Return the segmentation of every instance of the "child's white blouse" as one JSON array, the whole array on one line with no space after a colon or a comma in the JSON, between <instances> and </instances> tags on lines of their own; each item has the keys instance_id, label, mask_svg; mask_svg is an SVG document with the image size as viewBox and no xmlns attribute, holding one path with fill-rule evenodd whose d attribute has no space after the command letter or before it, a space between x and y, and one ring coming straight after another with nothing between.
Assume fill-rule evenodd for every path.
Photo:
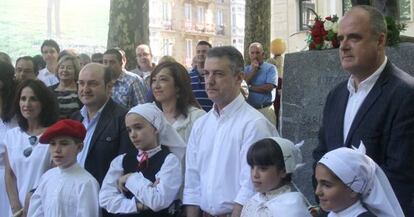
<instances>
[{"instance_id":1,"label":"child's white blouse","mask_svg":"<svg viewBox=\"0 0 414 217\"><path fill-rule=\"evenodd\" d=\"M286 217L311 217L304 200L304 196L298 192L291 192L291 188L287 185L283 186L270 192L262 193L258 193L253 196L244 206L240 217L277 217L281 216Z\"/></svg>"},{"instance_id":2,"label":"child's white blouse","mask_svg":"<svg viewBox=\"0 0 414 217\"><path fill-rule=\"evenodd\" d=\"M134 172L128 179L125 185L125 187L135 196L129 200L118 188L117 183L119 178L124 175L122 164L125 154L120 155L113 160L107 173L103 181L99 196L99 202L101 207L105 208L108 212L113 213L125 214L128 213L137 213L137 201L143 204L155 212L168 208L177 197L179 190L183 183L183 178L180 160L174 154L170 153L165 159L163 164L154 177L160 182L155 184L145 178L141 172Z\"/></svg>"}]
</instances>

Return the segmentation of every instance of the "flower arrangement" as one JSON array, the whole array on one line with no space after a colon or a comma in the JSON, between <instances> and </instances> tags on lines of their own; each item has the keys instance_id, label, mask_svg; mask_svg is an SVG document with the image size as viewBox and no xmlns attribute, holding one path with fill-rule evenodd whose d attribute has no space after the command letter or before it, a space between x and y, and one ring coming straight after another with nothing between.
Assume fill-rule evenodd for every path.
<instances>
[{"instance_id":1,"label":"flower arrangement","mask_svg":"<svg viewBox=\"0 0 414 217\"><path fill-rule=\"evenodd\" d=\"M325 17L324 21L318 14L315 18L313 26L311 26L308 35L307 40L306 40L310 51L315 49L319 50L331 48L339 48L339 42L337 38L338 26L338 18L336 15Z\"/></svg>"}]
</instances>

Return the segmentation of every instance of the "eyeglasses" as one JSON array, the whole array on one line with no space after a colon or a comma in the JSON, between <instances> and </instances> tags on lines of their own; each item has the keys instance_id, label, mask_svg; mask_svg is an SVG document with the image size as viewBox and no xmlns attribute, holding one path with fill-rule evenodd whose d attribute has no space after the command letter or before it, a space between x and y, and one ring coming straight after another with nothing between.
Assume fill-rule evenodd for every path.
<instances>
[{"instance_id":1,"label":"eyeglasses","mask_svg":"<svg viewBox=\"0 0 414 217\"><path fill-rule=\"evenodd\" d=\"M30 136L28 139L31 146L32 147L29 147L25 149L24 148L23 154L25 157L29 157L31 154L33 150L33 148L36 144L37 145L38 140L36 136Z\"/></svg>"}]
</instances>

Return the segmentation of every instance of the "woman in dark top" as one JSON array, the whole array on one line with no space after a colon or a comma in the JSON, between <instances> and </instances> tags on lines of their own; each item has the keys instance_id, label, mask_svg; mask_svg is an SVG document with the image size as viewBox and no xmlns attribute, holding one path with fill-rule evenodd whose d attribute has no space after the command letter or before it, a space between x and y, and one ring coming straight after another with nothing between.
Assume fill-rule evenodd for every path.
<instances>
[{"instance_id":1,"label":"woman in dark top","mask_svg":"<svg viewBox=\"0 0 414 217\"><path fill-rule=\"evenodd\" d=\"M77 111L82 107L82 103L80 101L78 97L77 90L77 83L78 75L80 70L80 66L78 57L70 55L66 55L59 59L58 66L58 71L57 75L59 79L59 83L50 87L56 95L59 105L60 119L69 118L71 114Z\"/></svg>"}]
</instances>

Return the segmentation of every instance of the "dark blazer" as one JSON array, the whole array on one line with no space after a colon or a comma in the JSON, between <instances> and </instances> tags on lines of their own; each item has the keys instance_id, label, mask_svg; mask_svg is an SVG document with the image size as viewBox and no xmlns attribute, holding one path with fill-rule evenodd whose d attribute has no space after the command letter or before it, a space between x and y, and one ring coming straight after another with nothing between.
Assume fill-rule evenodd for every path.
<instances>
[{"instance_id":1,"label":"dark blazer","mask_svg":"<svg viewBox=\"0 0 414 217\"><path fill-rule=\"evenodd\" d=\"M94 132L91 140L85 164L85 169L95 177L100 185L101 185L104 178L109 168L111 161L117 156L124 153L135 152L136 151L129 139L124 120L127 110L114 102L112 99L109 99L102 111L101 115ZM82 121L83 119L79 111L73 114L72 119Z\"/></svg>"},{"instance_id":2,"label":"dark blazer","mask_svg":"<svg viewBox=\"0 0 414 217\"><path fill-rule=\"evenodd\" d=\"M347 87L347 81L342 82L330 92L327 98L323 114L322 125L319 134L319 146L313 151L313 157L316 162L328 151L341 147L359 147L361 140L366 147L367 155L371 157L385 172L403 209L406 210L410 202L413 198L414 184L414 78L401 70L388 61L383 71L375 84L361 105L354 119L345 142L343 136L344 116L349 95Z\"/></svg>"}]
</instances>

